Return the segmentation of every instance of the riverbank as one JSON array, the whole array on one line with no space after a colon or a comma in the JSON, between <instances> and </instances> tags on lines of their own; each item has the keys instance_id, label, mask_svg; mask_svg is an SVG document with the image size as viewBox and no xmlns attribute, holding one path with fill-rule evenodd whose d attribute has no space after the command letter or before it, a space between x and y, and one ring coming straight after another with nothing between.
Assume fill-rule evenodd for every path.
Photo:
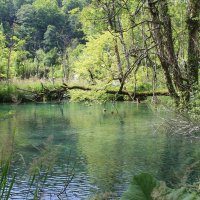
<instances>
[{"instance_id":1,"label":"riverbank","mask_svg":"<svg viewBox=\"0 0 200 200\"><path fill-rule=\"evenodd\" d=\"M87 86L79 83L75 83L67 85L61 81L54 83L48 81L32 80L16 80L8 83L6 82L0 82L0 103L18 103L16 104L27 102L35 102L37 103L53 101L57 101L59 102L64 100L79 101L77 102L84 101L104 101L102 102L109 101L135 101L139 103L145 100L150 96L169 96L168 92L164 90L162 91L157 91L153 93L152 91L142 91L134 93L130 91L124 90L119 92L117 87L107 88L98 88L94 86Z\"/></svg>"},{"instance_id":2,"label":"riverbank","mask_svg":"<svg viewBox=\"0 0 200 200\"><path fill-rule=\"evenodd\" d=\"M18 103L16 104L27 102L42 102L47 101L54 100L53 96L49 94L50 95L45 95L45 89L51 90L61 87L61 83L58 83L60 82L54 84L49 82L42 82L35 80L27 80L25 81L19 80L15 81L12 81L8 83L6 82L1 82L0 85L0 103Z\"/></svg>"}]
</instances>

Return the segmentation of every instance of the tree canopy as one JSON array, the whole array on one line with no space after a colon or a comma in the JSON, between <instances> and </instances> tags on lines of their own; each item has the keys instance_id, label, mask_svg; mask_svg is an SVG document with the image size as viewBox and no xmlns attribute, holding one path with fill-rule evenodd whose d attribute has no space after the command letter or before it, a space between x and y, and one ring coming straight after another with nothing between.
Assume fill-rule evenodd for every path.
<instances>
[{"instance_id":1,"label":"tree canopy","mask_svg":"<svg viewBox=\"0 0 200 200\"><path fill-rule=\"evenodd\" d=\"M125 89L135 92L141 89L146 90L163 90L167 89L177 104L184 104L189 101L190 97L195 91L199 81L199 52L200 4L198 0L178 0L174 1L170 0L96 0L22 0L0 0L1 45L2 49L0 68L1 75L5 75L7 79L16 76L20 78L28 78L36 76L39 78L45 78L39 75L40 72L45 70L49 67L54 66L55 76L61 78L65 81L73 81L77 78L87 84L97 85L107 87L114 87L118 89L119 93ZM53 56L56 52L57 56Z\"/></svg>"}]
</instances>

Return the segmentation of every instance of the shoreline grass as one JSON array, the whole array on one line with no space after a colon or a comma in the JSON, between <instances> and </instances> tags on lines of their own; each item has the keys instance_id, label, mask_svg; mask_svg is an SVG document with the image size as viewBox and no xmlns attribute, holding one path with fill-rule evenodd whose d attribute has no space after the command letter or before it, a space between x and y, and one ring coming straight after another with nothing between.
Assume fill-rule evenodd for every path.
<instances>
[{"instance_id":1,"label":"shoreline grass","mask_svg":"<svg viewBox=\"0 0 200 200\"><path fill-rule=\"evenodd\" d=\"M0 103L17 103L34 102L38 103L39 102L50 102L53 100L60 100L59 96L56 99L57 93L51 94L50 90L61 89L63 88L63 83L61 79L56 80L54 84L52 81L47 80L29 79L24 80L18 79L13 79L8 83L4 81L0 82ZM116 100L116 94L109 94L105 91L109 89L117 93L118 89L117 86L105 89L100 90L92 86L90 91L86 91L75 89L77 90L69 90L65 87L66 91L62 91L66 97L70 98L71 101L76 101L81 102L79 101L92 102L101 102L117 100L126 101L133 100L128 96L118 95ZM138 94L145 94L144 99L141 99L142 101L145 100L149 93L152 93L152 91L148 91L144 90L145 91L138 91ZM86 87L84 83L78 83L75 81L69 85L81 85ZM33 97L36 94L41 94L39 99L35 101ZM157 92L164 93L168 93L163 89ZM45 95L45 89L49 91Z\"/></svg>"},{"instance_id":2,"label":"shoreline grass","mask_svg":"<svg viewBox=\"0 0 200 200\"><path fill-rule=\"evenodd\" d=\"M44 84L46 88L51 89L55 88L56 87L61 87L62 83L59 81L53 84L52 82L48 81L42 81L34 79L22 80L15 79L8 83L4 81L2 82L0 82L0 103L13 103L28 102L32 102L31 98L27 97L30 95L36 93L42 93L43 91L43 86Z\"/></svg>"}]
</instances>

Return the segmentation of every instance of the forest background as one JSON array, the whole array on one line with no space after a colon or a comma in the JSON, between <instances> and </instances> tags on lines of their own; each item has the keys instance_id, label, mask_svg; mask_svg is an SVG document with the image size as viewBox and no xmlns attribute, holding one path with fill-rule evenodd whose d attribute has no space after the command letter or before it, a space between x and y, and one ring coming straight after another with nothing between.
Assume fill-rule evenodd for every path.
<instances>
[{"instance_id":1,"label":"forest background","mask_svg":"<svg viewBox=\"0 0 200 200\"><path fill-rule=\"evenodd\" d=\"M199 22L200 4L198 0L162 0L156 1L150 0L52 0L0 0L0 78L3 82L1 87L2 101L6 101L5 93L12 89L8 88L8 82L17 87L24 85L32 89L42 81L62 85L63 82L68 84L94 88L102 91L85 95L95 99L104 98L105 91L114 89L118 95L126 90L129 97L136 100L136 92L150 92L153 97L156 92L171 95L176 105L186 108L192 97L198 93L199 65ZM80 90L79 93L73 92L74 99L86 98Z\"/></svg>"}]
</instances>

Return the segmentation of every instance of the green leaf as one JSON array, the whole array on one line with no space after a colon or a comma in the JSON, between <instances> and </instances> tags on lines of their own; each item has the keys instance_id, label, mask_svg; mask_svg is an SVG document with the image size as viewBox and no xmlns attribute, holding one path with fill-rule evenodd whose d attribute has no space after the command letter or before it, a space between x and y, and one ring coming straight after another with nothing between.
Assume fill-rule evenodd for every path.
<instances>
[{"instance_id":1,"label":"green leaf","mask_svg":"<svg viewBox=\"0 0 200 200\"><path fill-rule=\"evenodd\" d=\"M151 194L153 190L157 185L157 183L156 179L151 176L152 175L145 173L144 173L134 176L130 186L129 187L128 191L124 193L121 199L122 200L153 200L151 196Z\"/></svg>"}]
</instances>

